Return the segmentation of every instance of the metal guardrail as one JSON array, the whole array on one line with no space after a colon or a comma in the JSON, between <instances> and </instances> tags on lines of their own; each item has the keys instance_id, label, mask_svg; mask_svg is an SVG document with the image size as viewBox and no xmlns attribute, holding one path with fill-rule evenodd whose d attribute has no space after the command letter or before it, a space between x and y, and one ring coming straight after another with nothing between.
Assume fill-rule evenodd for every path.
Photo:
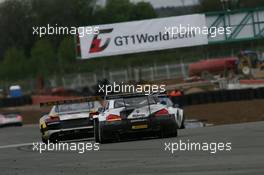
<instances>
[{"instance_id":1,"label":"metal guardrail","mask_svg":"<svg viewBox=\"0 0 264 175\"><path fill-rule=\"evenodd\" d=\"M0 99L0 105L1 109L3 107L10 107L21 106L28 105L32 104L32 101L31 96L26 95L26 96L17 97L13 98L6 98Z\"/></svg>"},{"instance_id":2,"label":"metal guardrail","mask_svg":"<svg viewBox=\"0 0 264 175\"><path fill-rule=\"evenodd\" d=\"M75 89L85 87L91 87L97 84L98 80L107 79L111 83L115 82L117 83L133 81L135 82L144 81L153 81L171 79L182 77L184 78L188 76L188 64L174 64L170 65L166 65L146 67L137 68L129 69L131 70L126 69L118 71L112 71L106 72L104 71L96 73L88 73L80 74L66 75L62 77L54 77L49 80L51 87L58 87L62 86L69 89Z\"/></svg>"},{"instance_id":3,"label":"metal guardrail","mask_svg":"<svg viewBox=\"0 0 264 175\"><path fill-rule=\"evenodd\" d=\"M173 103L178 104L181 106L186 106L202 104L215 103L223 102L238 101L257 99L264 99L264 88L259 88L255 89L247 89L225 90L214 91L195 93L172 98ZM23 97L14 98L10 98L0 99L0 107L10 107L28 105L32 104L32 101L31 96L21 96Z\"/></svg>"}]
</instances>

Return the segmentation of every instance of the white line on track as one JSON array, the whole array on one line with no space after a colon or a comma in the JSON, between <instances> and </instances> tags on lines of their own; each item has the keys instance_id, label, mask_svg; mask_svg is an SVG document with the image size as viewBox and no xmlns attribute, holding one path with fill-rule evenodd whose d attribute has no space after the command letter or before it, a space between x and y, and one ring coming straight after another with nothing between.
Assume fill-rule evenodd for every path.
<instances>
[{"instance_id":1,"label":"white line on track","mask_svg":"<svg viewBox=\"0 0 264 175\"><path fill-rule=\"evenodd\" d=\"M15 148L17 147L26 146L33 145L33 141L32 143L26 143L16 144L6 145L0 146L0 149Z\"/></svg>"},{"instance_id":2,"label":"white line on track","mask_svg":"<svg viewBox=\"0 0 264 175\"><path fill-rule=\"evenodd\" d=\"M5 145L1 146L0 144L0 149L14 148L24 146L28 146L32 145L33 147L33 143L39 143L37 142L30 142L32 143L27 143L15 144ZM65 141L68 142L76 142L87 141L91 141L94 139L86 139L88 138L84 139L72 140ZM41 143L43 142L38 142Z\"/></svg>"}]
</instances>

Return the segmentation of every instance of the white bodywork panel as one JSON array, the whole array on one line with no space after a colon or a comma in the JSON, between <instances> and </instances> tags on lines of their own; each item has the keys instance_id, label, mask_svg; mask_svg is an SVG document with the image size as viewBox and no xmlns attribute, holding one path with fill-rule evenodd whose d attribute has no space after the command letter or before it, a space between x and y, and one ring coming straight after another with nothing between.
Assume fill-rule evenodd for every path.
<instances>
[{"instance_id":1,"label":"white bodywork panel","mask_svg":"<svg viewBox=\"0 0 264 175\"><path fill-rule=\"evenodd\" d=\"M67 114L59 115L60 120L69 120L83 118L89 118L89 113L87 112L83 113L81 113Z\"/></svg>"},{"instance_id":2,"label":"white bodywork panel","mask_svg":"<svg viewBox=\"0 0 264 175\"><path fill-rule=\"evenodd\" d=\"M98 108L101 107L100 103L96 101L94 102L93 102L95 106L93 107L95 108L85 110L77 111L73 111L58 113L56 110L56 106L54 105L51 109L48 115L44 115L44 116L40 118L40 122L45 120L46 119L50 116L57 116L61 119L59 120L68 120L84 118L89 118L90 113L93 112L97 112Z\"/></svg>"}]
</instances>

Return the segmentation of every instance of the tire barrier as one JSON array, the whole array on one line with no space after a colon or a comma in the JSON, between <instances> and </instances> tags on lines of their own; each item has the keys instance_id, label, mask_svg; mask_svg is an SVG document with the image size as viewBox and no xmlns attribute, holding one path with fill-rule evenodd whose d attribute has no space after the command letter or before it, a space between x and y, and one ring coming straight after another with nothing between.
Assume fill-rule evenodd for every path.
<instances>
[{"instance_id":1,"label":"tire barrier","mask_svg":"<svg viewBox=\"0 0 264 175\"><path fill-rule=\"evenodd\" d=\"M32 100L31 96L26 95L26 96L17 97L13 98L8 98L0 99L0 106L1 108L6 107L12 107L19 106L28 105L32 104Z\"/></svg>"},{"instance_id":2,"label":"tire barrier","mask_svg":"<svg viewBox=\"0 0 264 175\"><path fill-rule=\"evenodd\" d=\"M263 88L251 89L226 90L214 91L195 93L181 96L177 97L172 97L173 104L177 104L181 107L186 106L203 104L216 103L222 102L239 101L245 100L260 99L264 99L264 86ZM0 108L5 107L12 107L19 106L28 105L32 104L32 100L31 96L26 95L21 97L11 98L0 99Z\"/></svg>"},{"instance_id":3,"label":"tire barrier","mask_svg":"<svg viewBox=\"0 0 264 175\"><path fill-rule=\"evenodd\" d=\"M214 91L195 93L181 96L177 97L172 97L172 100L174 104L178 104L180 106L186 106L203 104L216 103L224 102L237 101L249 100L258 99L264 99L264 88L258 88L256 89L248 89L224 90Z\"/></svg>"}]
</instances>

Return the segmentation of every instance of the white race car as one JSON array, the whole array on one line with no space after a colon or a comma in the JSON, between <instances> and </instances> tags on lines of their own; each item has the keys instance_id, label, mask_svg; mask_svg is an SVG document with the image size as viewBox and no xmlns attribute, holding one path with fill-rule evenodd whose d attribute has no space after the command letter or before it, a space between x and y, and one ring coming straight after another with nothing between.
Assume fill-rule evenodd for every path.
<instances>
[{"instance_id":1,"label":"white race car","mask_svg":"<svg viewBox=\"0 0 264 175\"><path fill-rule=\"evenodd\" d=\"M59 141L66 140L71 140L83 138L93 136L93 115L97 114L98 109L101 107L101 103L92 98L81 98L83 99L68 100L44 103L40 104L48 106L51 105L53 106L50 112L46 115L40 118L39 124L42 140L45 144L49 141L54 143Z\"/></svg>"},{"instance_id":2,"label":"white race car","mask_svg":"<svg viewBox=\"0 0 264 175\"><path fill-rule=\"evenodd\" d=\"M160 103L167 107L167 109L170 111L168 112L174 114L175 117L178 125L178 128L183 129L185 128L184 121L185 123L185 119L183 109L180 108L171 101L168 95L164 94L160 94L162 95L157 95L158 99L159 99Z\"/></svg>"},{"instance_id":3,"label":"white race car","mask_svg":"<svg viewBox=\"0 0 264 175\"><path fill-rule=\"evenodd\" d=\"M164 137L176 137L177 133L178 125L175 118L174 113L170 113L170 111L167 107L160 103L158 99L154 96L141 94L124 94L122 95L115 95L106 97L107 102L104 110L98 115L94 115L94 134L96 142L103 143L111 141L120 140L123 136L127 137L130 135L135 136L144 135L148 135Z\"/></svg>"},{"instance_id":4,"label":"white race car","mask_svg":"<svg viewBox=\"0 0 264 175\"><path fill-rule=\"evenodd\" d=\"M23 119L21 115L15 114L0 114L0 127L11 126L22 126L23 124Z\"/></svg>"}]
</instances>

